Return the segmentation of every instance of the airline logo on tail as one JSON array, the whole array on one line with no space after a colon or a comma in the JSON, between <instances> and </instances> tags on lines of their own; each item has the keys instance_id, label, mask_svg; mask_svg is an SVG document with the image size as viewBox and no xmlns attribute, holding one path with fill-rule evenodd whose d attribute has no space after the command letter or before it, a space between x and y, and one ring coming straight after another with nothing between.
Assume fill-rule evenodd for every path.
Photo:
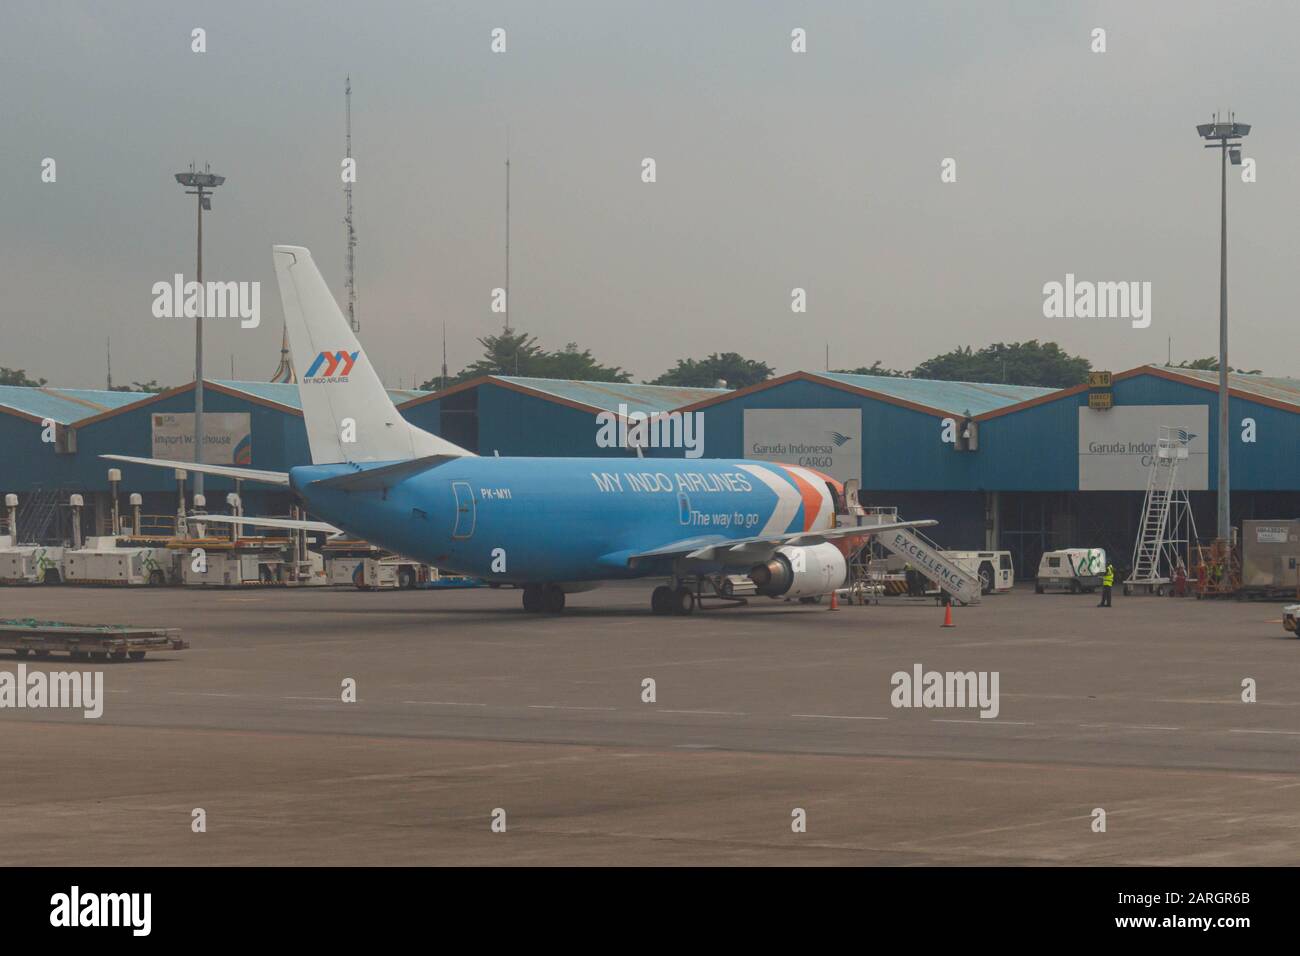
<instances>
[{"instance_id":1,"label":"airline logo on tail","mask_svg":"<svg viewBox=\"0 0 1300 956\"><path fill-rule=\"evenodd\" d=\"M348 352L340 350L335 352L323 351L319 353L304 376L303 383L323 383L346 382L361 351Z\"/></svg>"}]
</instances>

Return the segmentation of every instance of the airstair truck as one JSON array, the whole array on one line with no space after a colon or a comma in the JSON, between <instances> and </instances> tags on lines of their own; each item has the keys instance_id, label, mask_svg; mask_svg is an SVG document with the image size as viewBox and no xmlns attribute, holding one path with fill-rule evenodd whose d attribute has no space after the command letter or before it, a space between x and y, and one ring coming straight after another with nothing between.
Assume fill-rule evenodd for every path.
<instances>
[{"instance_id":1,"label":"airstair truck","mask_svg":"<svg viewBox=\"0 0 1300 956\"><path fill-rule=\"evenodd\" d=\"M954 600L963 605L979 604L982 590L980 577L975 569L961 561L949 557L945 551L915 528L896 528L876 536L875 541L886 550L902 559L935 585L941 600ZM844 522L855 523L867 530L874 524L886 523L897 519L895 509L867 508L864 514L845 516Z\"/></svg>"}]
</instances>

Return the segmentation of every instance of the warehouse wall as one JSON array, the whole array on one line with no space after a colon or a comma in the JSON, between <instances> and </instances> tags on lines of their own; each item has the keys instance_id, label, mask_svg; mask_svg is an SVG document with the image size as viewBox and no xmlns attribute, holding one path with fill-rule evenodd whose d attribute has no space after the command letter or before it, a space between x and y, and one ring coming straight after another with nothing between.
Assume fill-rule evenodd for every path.
<instances>
[{"instance_id":1,"label":"warehouse wall","mask_svg":"<svg viewBox=\"0 0 1300 956\"><path fill-rule=\"evenodd\" d=\"M441 416L441 403L437 398L399 407L400 414L409 422L424 430L436 435L442 435Z\"/></svg>"},{"instance_id":2,"label":"warehouse wall","mask_svg":"<svg viewBox=\"0 0 1300 956\"><path fill-rule=\"evenodd\" d=\"M54 445L41 442L43 427L38 422L30 422L10 414L0 413L0 482L0 495L10 492L21 493L39 485L50 487L80 487L78 456L57 454Z\"/></svg>"},{"instance_id":3,"label":"warehouse wall","mask_svg":"<svg viewBox=\"0 0 1300 956\"><path fill-rule=\"evenodd\" d=\"M598 423L594 412L581 410L489 383L477 387L478 397L479 455L491 455L498 450L502 456L537 456L629 458L628 449L598 447L597 442ZM646 454L653 456L653 449Z\"/></svg>"},{"instance_id":4,"label":"warehouse wall","mask_svg":"<svg viewBox=\"0 0 1300 956\"><path fill-rule=\"evenodd\" d=\"M862 411L862 450L861 481L864 488L906 488L914 490L937 490L980 487L973 483L978 464L974 455L956 453L940 440L942 418L875 399L803 380L794 380L704 407L706 457L743 457L744 409L825 408L854 408Z\"/></svg>"},{"instance_id":5,"label":"warehouse wall","mask_svg":"<svg viewBox=\"0 0 1300 956\"><path fill-rule=\"evenodd\" d=\"M738 457L743 454L743 416L746 408L856 408L862 412L862 488L918 492L1056 492L1077 491L1078 407L1088 402L1084 392L979 422L979 451L957 452L940 440L941 417L808 381L794 380L703 408L705 456ZM151 413L192 411L192 392L183 392L77 429L77 454L59 455L40 439L40 425L0 413L0 441L7 453L0 459L0 491L23 491L40 486L88 491L105 489L108 464L95 456L108 452L150 456ZM628 457L627 450L598 448L595 414L486 382L467 395L474 405L478 452L487 455ZM1231 405L1234 491L1300 491L1300 414L1235 397ZM301 416L209 389L205 395L208 410L249 413L252 426L254 467L281 471L310 460ZM1217 478L1217 393L1150 374L1117 381L1113 390L1117 404L1203 404L1209 406L1211 423L1209 476L1212 489ZM170 492L174 481L166 470L124 465L124 491ZM420 427L441 435L443 404L451 399L411 405L401 413ZM1259 439L1253 444L1240 442L1241 419L1254 418ZM681 449L649 449L648 457L681 457ZM224 496L232 482L209 478L208 487Z\"/></svg>"},{"instance_id":6,"label":"warehouse wall","mask_svg":"<svg viewBox=\"0 0 1300 956\"><path fill-rule=\"evenodd\" d=\"M862 492L861 500L865 505L896 507L901 520L935 519L938 525L920 530L929 538L947 550L982 550L985 546L985 495L981 492L927 492L911 490L889 490L869 489Z\"/></svg>"},{"instance_id":7,"label":"warehouse wall","mask_svg":"<svg viewBox=\"0 0 1300 956\"><path fill-rule=\"evenodd\" d=\"M980 466L973 472L977 487L1005 490L1078 490L1078 407L1087 407L1087 392L1082 392L980 422ZM1300 414L1234 396L1230 399L1231 481L1233 491L1300 489ZM1208 469L1210 490L1217 488L1218 395L1213 391L1151 375L1139 375L1116 382L1113 389L1115 405L1208 405L1210 424ZM1255 419L1257 440L1254 444L1241 442L1242 422L1246 417Z\"/></svg>"},{"instance_id":8,"label":"warehouse wall","mask_svg":"<svg viewBox=\"0 0 1300 956\"><path fill-rule=\"evenodd\" d=\"M1230 441L1230 478L1233 491L1300 489L1300 414L1234 396L1229 401ZM1218 392L1167 380L1157 376L1143 375L1118 382L1115 387L1116 401L1126 404L1205 404L1209 406L1211 434L1209 464L1210 489L1217 487L1218 459ZM1247 417L1255 419L1257 438L1255 443L1243 443L1241 421Z\"/></svg>"},{"instance_id":9,"label":"warehouse wall","mask_svg":"<svg viewBox=\"0 0 1300 956\"><path fill-rule=\"evenodd\" d=\"M133 408L112 417L78 428L78 447L79 471L88 487L105 487L105 471L111 464L98 458L98 454L113 453L152 458L151 414L172 412L187 413L193 412L193 394L189 391ZM304 422L300 416L209 389L203 394L206 412L236 412L249 414L252 438L251 468L286 472L292 466L310 462ZM123 489L133 491L166 491L174 487L174 476L165 469L122 464ZM233 480L209 476L204 479L209 501L234 489Z\"/></svg>"}]
</instances>

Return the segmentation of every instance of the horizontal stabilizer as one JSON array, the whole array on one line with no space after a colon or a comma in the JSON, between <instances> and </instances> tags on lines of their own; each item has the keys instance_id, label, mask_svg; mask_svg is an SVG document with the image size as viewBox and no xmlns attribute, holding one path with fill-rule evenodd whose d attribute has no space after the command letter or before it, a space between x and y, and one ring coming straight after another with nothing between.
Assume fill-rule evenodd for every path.
<instances>
[{"instance_id":1,"label":"horizontal stabilizer","mask_svg":"<svg viewBox=\"0 0 1300 956\"><path fill-rule=\"evenodd\" d=\"M235 479L254 481L285 486L289 486L289 477L286 473L238 467L146 458L109 454L103 454L99 458L162 468L177 469Z\"/></svg>"},{"instance_id":2,"label":"horizontal stabilizer","mask_svg":"<svg viewBox=\"0 0 1300 956\"><path fill-rule=\"evenodd\" d=\"M438 454L423 457L318 480L310 483L311 488L325 490L339 490L348 492L371 491L384 491L412 476L436 467L460 456Z\"/></svg>"},{"instance_id":3,"label":"horizontal stabilizer","mask_svg":"<svg viewBox=\"0 0 1300 956\"><path fill-rule=\"evenodd\" d=\"M325 522L305 520L274 518L265 518L253 516L239 516L208 514L196 514L188 517L187 521L198 524L212 522L275 528L324 532L331 534L343 534L341 530Z\"/></svg>"}]
</instances>

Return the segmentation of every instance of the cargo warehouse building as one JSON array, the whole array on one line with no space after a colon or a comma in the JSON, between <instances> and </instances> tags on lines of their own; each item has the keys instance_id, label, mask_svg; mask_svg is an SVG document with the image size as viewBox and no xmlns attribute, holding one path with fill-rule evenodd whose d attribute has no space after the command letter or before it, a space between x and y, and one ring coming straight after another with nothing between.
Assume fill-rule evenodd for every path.
<instances>
[{"instance_id":1,"label":"cargo warehouse building","mask_svg":"<svg viewBox=\"0 0 1300 956\"><path fill-rule=\"evenodd\" d=\"M938 519L932 536L949 549L1009 549L1020 575L1032 574L1042 551L1077 545L1104 547L1124 564L1131 553L1159 426L1182 429L1190 456L1179 468L1202 539L1213 536L1217 464L1217 373L1143 366L1113 375L1110 384L1061 390L799 371L742 390L702 389L486 376L436 392L391 391L405 418L479 454L626 457L633 453L600 440L600 423L620 414L693 416L703 457L745 457L806 464L842 480L858 479L864 504L896 507L903 517ZM0 491L20 494L22 536L68 537L67 495L79 491L86 499L85 533L107 533L109 511L108 452L183 460L192 454L193 386L188 385L156 395L55 388L0 388ZM1230 380L1232 520L1300 517L1300 380L1234 374ZM282 471L310 460L296 385L215 381L205 383L205 431L217 460ZM144 513L164 517L177 511L176 480L164 470L123 465L120 494L141 493ZM249 514L285 514L290 502L285 492L248 485L239 490ZM208 477L208 509L221 512L233 482ZM645 457L682 456L683 448L649 448Z\"/></svg>"}]
</instances>

